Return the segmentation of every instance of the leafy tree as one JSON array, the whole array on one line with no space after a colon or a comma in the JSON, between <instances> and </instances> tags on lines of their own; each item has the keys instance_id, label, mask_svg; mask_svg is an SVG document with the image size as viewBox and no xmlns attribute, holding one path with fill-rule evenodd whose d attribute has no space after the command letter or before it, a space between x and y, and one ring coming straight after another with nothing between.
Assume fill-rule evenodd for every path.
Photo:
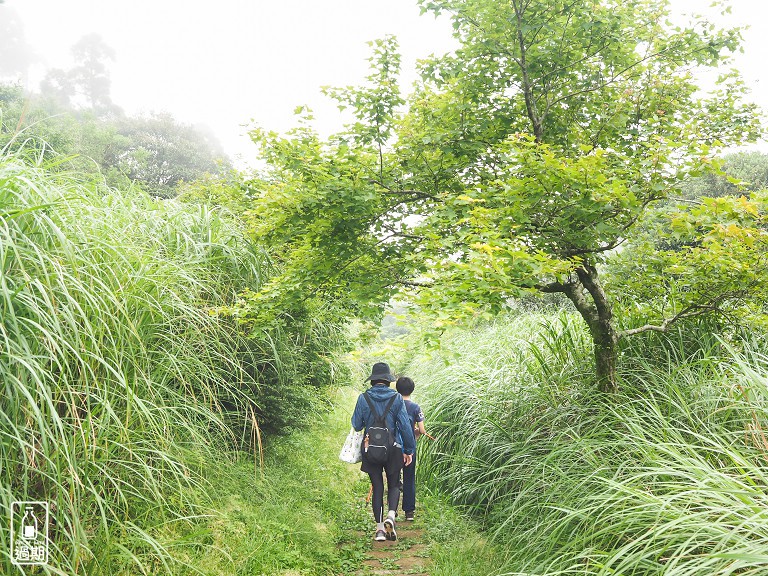
<instances>
[{"instance_id":1,"label":"leafy tree","mask_svg":"<svg viewBox=\"0 0 768 576\"><path fill-rule=\"evenodd\" d=\"M744 193L768 188L768 154L753 151L728 154L723 156L721 169L703 174L684 183L681 189L682 197L690 200L702 197L719 197L729 195L738 195Z\"/></svg>"},{"instance_id":2,"label":"leafy tree","mask_svg":"<svg viewBox=\"0 0 768 576\"><path fill-rule=\"evenodd\" d=\"M115 59L115 51L97 34L89 34L80 39L72 48L72 52L78 65L70 71L73 82L79 89L82 96L89 107L94 110L108 110L113 107L111 96L111 80L108 69L108 62Z\"/></svg>"},{"instance_id":3,"label":"leafy tree","mask_svg":"<svg viewBox=\"0 0 768 576\"><path fill-rule=\"evenodd\" d=\"M201 128L180 123L169 114L163 113L142 117L126 117L116 122L116 131L122 140L110 150L111 158L104 163L116 167L133 181L141 183L152 195L168 197L175 195L177 185L184 181L190 182L208 173L218 173L229 169L229 163L215 136Z\"/></svg>"},{"instance_id":4,"label":"leafy tree","mask_svg":"<svg viewBox=\"0 0 768 576\"><path fill-rule=\"evenodd\" d=\"M263 313L276 298L301 298L305 285L347 301L352 311L367 311L387 301L395 291L409 292L441 322L454 322L460 314L491 314L505 307L509 299L533 291L567 295L587 324L593 340L598 384L603 391L615 390L619 340L641 330L665 330L679 314L661 318L658 324L621 328L614 317L614 303L599 274L607 258L629 239L651 205L678 190L683 180L708 168L716 149L755 137L759 129L754 106L743 103L744 87L735 71L720 76L716 90L702 98L691 68L719 68L739 45L739 30L722 30L701 19L681 28L669 24L668 2L644 0L513 0L501 4L492 0L420 0L423 12L450 13L460 47L455 53L423 62L422 78L403 113L396 81L399 61L393 39L376 43L368 87L329 91L344 106L351 106L358 122L325 142L304 125L284 137L260 131L254 134L271 168L270 184L255 207L254 234L271 244L286 264L284 273L253 300ZM692 302L685 308L692 313L712 310Z\"/></svg>"},{"instance_id":5,"label":"leafy tree","mask_svg":"<svg viewBox=\"0 0 768 576\"><path fill-rule=\"evenodd\" d=\"M41 89L43 93L52 97L67 107L87 108L101 115L119 112L111 99L111 81L107 63L115 59L115 51L97 34L90 34L81 38L71 49L76 65L69 70L51 69L41 83Z\"/></svg>"}]
</instances>

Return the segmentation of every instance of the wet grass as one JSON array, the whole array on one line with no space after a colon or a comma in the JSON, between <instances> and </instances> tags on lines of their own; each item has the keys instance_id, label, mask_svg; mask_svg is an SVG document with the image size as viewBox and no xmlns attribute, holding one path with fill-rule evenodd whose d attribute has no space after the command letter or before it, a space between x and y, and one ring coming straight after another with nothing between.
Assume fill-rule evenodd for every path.
<instances>
[{"instance_id":1,"label":"wet grass","mask_svg":"<svg viewBox=\"0 0 768 576\"><path fill-rule=\"evenodd\" d=\"M589 356L578 327L558 318L544 325L538 316L499 322L477 330L457 332L445 340L442 353L416 358L405 371L415 379L429 427L438 440L419 456L432 485L453 496L451 501L483 523L494 546L503 550L508 559L493 574L557 575L764 574L768 561L768 446L764 431L768 421L768 366L762 341L740 342L738 354L705 333L697 350L675 346L681 339L657 343L656 354L627 347L620 394L604 397L591 391L587 377Z\"/></svg>"}]
</instances>

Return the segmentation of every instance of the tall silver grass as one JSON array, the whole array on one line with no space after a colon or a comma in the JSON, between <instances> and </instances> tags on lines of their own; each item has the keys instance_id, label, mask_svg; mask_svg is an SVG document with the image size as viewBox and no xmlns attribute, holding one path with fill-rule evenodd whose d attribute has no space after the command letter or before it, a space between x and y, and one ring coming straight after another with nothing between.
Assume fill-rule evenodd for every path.
<instances>
[{"instance_id":1,"label":"tall silver grass","mask_svg":"<svg viewBox=\"0 0 768 576\"><path fill-rule=\"evenodd\" d=\"M220 447L230 431L223 421L220 403L225 398L235 407L245 405L241 390L256 386L239 361L245 346L234 327L211 312L217 306L230 303L240 288L259 285L266 261L216 211L153 200L141 193L103 190L65 175L55 175L12 156L0 157L0 383L0 508L7 510L13 500L49 500L53 516L51 562L47 574L92 574L147 573L170 566L172 555L154 528L200 512L189 488L201 484L200 468L221 456ZM0 522L0 572L10 573L8 522Z\"/></svg>"},{"instance_id":2,"label":"tall silver grass","mask_svg":"<svg viewBox=\"0 0 768 576\"><path fill-rule=\"evenodd\" d=\"M578 391L587 385L588 344L577 323L531 317L499 322L487 329L453 335L444 346L458 355L415 359L407 371L417 381L417 394L436 442L420 442L420 478L436 483L488 524L496 542L509 550L511 561L497 573L536 575L681 575L768 574L768 372L763 343L744 344L740 356L712 346L708 335L695 355L671 352L679 338L670 338L662 359L633 356L621 395L601 399Z\"/></svg>"}]
</instances>

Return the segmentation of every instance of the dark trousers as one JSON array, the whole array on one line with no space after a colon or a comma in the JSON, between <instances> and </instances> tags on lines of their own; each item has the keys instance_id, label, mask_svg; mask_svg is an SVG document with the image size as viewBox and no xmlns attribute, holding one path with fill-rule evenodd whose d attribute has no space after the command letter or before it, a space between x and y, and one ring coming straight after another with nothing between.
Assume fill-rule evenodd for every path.
<instances>
[{"instance_id":1,"label":"dark trousers","mask_svg":"<svg viewBox=\"0 0 768 576\"><path fill-rule=\"evenodd\" d=\"M400 473L403 466L403 454L400 448L394 447L390 453L390 457L386 466L370 464L363 458L362 470L368 473L373 488L371 501L373 514L376 522L379 523L383 521L385 515L383 507L384 487L384 477L386 473L387 485L387 510L397 510L399 503L401 490Z\"/></svg>"},{"instance_id":2,"label":"dark trousers","mask_svg":"<svg viewBox=\"0 0 768 576\"><path fill-rule=\"evenodd\" d=\"M414 453L410 465L403 467L403 485L402 489L403 495L403 503L402 507L404 512L410 512L415 510L416 502L416 454Z\"/></svg>"}]
</instances>

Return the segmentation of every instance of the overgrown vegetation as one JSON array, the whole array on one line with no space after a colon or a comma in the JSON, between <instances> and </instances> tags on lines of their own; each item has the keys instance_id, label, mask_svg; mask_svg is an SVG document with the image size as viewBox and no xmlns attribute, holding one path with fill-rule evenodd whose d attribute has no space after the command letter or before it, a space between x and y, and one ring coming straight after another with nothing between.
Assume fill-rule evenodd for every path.
<instances>
[{"instance_id":1,"label":"overgrown vegetation","mask_svg":"<svg viewBox=\"0 0 768 576\"><path fill-rule=\"evenodd\" d=\"M0 499L5 510L13 500L49 500L55 522L52 531L52 565L63 574L119 574L170 570L175 543L158 536L170 525L183 524L206 511L204 469L228 459L227 450L257 450L261 428L279 433L304 421L323 402L318 390L330 383L333 364L328 334L335 332L309 311L304 318L294 318L293 331L245 333L234 318L222 313L245 287L258 288L272 270L264 253L245 240L237 225L216 210L154 199L137 190L116 191L77 174L48 171L15 155L0 157L0 342L0 381L4 382L0 405ZM0 525L0 563L10 572L8 526ZM304 419L287 420L300 412Z\"/></svg>"},{"instance_id":2,"label":"overgrown vegetation","mask_svg":"<svg viewBox=\"0 0 768 576\"><path fill-rule=\"evenodd\" d=\"M413 330L386 319L387 359L414 379L434 442L419 443L420 517L428 525L433 575L759 575L768 571L768 353L765 306L768 283L768 196L763 155L742 154L715 161L714 152L761 135L758 114L736 72L724 73L712 94L702 96L690 68L720 68L739 47L740 33L699 20L678 28L668 22L668 2L418 0L423 12L450 13L460 49L425 61L413 95L401 98L398 81L400 58L394 38L374 42L368 86L326 90L358 120L326 140L305 124L285 135L254 131L267 170L247 176L233 172L206 135L165 115L127 118L109 97L108 48L95 36L76 45L76 67L48 72L40 95L27 95L17 86L0 85L0 502L44 499L52 508L50 574L345 574L360 570L371 528L361 476L336 460L354 392L327 393L329 384L362 382L371 362L339 363L338 354L368 334L349 334L346 323L354 316L378 320L395 295L410 300L400 311L427 319ZM8 527L0 522L0 569L11 571ZM446 495L490 534L490 542L444 501ZM533 293L547 295L549 308L530 306Z\"/></svg>"},{"instance_id":3,"label":"overgrown vegetation","mask_svg":"<svg viewBox=\"0 0 768 576\"><path fill-rule=\"evenodd\" d=\"M732 348L712 335L711 325L691 325L671 335L647 335L622 351L621 394L597 398L583 392L582 380L589 371L588 336L570 314L558 318L524 315L472 330L455 330L444 339L439 354L414 357L402 370L416 379L419 396L436 443L421 447L420 462L425 477L486 524L496 543L510 553L509 561L497 574L555 575L568 574L763 574L768 562L768 517L765 513L768 470L766 437L768 365L764 338L758 337Z\"/></svg>"},{"instance_id":4,"label":"overgrown vegetation","mask_svg":"<svg viewBox=\"0 0 768 576\"><path fill-rule=\"evenodd\" d=\"M244 454L225 461L226 466L205 466L201 471L205 478L206 514L157 527L159 541L173 543L171 573L222 576L236 574L266 576L335 576L367 573L364 562L371 559L372 519L366 497L370 483L359 470L338 460L339 441L347 432L356 392L349 388L342 388L330 394L334 409L319 415L307 430L269 440L263 467L257 466ZM425 561L430 563L432 576L492 576L503 560L501 552L487 542L474 524L465 520L441 495L424 490L420 498L420 517L415 526L424 533L417 542L425 547ZM415 542L411 539L390 550L392 560ZM188 498L201 499L200 487L184 489ZM309 451L306 446L307 433L317 440ZM166 572L159 565L152 574Z\"/></svg>"},{"instance_id":5,"label":"overgrown vegetation","mask_svg":"<svg viewBox=\"0 0 768 576\"><path fill-rule=\"evenodd\" d=\"M37 156L54 162L63 155L70 156L69 167L87 174L100 174L112 186L122 188L134 185L156 197L174 197L182 184L212 175L225 175L232 169L229 161L215 138L204 129L177 121L169 113L156 113L140 116L129 116L116 107L100 110L90 107L78 107L49 95L25 92L19 85L0 84L0 150L13 153L34 151Z\"/></svg>"}]
</instances>

